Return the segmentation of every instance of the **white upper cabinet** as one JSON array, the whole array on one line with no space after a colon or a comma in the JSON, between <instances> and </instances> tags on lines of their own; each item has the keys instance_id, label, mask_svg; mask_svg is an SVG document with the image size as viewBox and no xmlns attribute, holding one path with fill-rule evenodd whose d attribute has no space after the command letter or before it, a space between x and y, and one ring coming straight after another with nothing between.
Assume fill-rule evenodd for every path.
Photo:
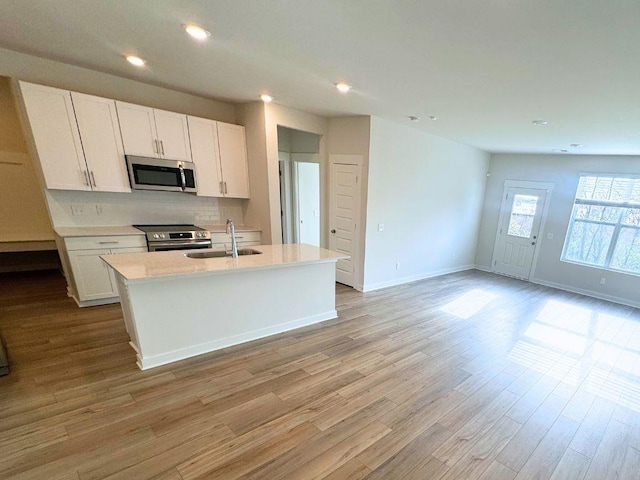
<instances>
[{"instance_id":1,"label":"white upper cabinet","mask_svg":"<svg viewBox=\"0 0 640 480\"><path fill-rule=\"evenodd\" d=\"M155 109L154 114L156 126L157 136L159 143L161 157L173 160L188 161L192 160L187 119L186 115Z\"/></svg>"},{"instance_id":2,"label":"white upper cabinet","mask_svg":"<svg viewBox=\"0 0 640 480\"><path fill-rule=\"evenodd\" d=\"M188 122L193 160L196 165L198 196L242 198L249 198L249 188L245 133L244 127L195 117L188 116Z\"/></svg>"},{"instance_id":3,"label":"white upper cabinet","mask_svg":"<svg viewBox=\"0 0 640 480\"><path fill-rule=\"evenodd\" d=\"M219 122L217 124L220 160L224 191L224 196L235 198L249 198L249 184L245 132L245 128L241 126Z\"/></svg>"},{"instance_id":4,"label":"white upper cabinet","mask_svg":"<svg viewBox=\"0 0 640 480\"><path fill-rule=\"evenodd\" d=\"M158 144L153 108L147 107L116 101L116 105L125 153L131 155L160 158L159 142Z\"/></svg>"},{"instance_id":5,"label":"white upper cabinet","mask_svg":"<svg viewBox=\"0 0 640 480\"><path fill-rule=\"evenodd\" d=\"M221 173L218 147L217 126L216 121L188 116L188 123L191 143L192 157L196 167L197 185L197 196L219 197L223 196L222 178Z\"/></svg>"},{"instance_id":6,"label":"white upper cabinet","mask_svg":"<svg viewBox=\"0 0 640 480\"><path fill-rule=\"evenodd\" d=\"M89 174L90 183L95 191L123 192L131 192L126 166L123 147L115 104L113 100L72 92L71 95Z\"/></svg>"},{"instance_id":7,"label":"white upper cabinet","mask_svg":"<svg viewBox=\"0 0 640 480\"><path fill-rule=\"evenodd\" d=\"M185 115L117 101L116 103L125 153L131 155L187 161L191 161L191 150L189 140L189 134L186 115Z\"/></svg>"},{"instance_id":8,"label":"white upper cabinet","mask_svg":"<svg viewBox=\"0 0 640 480\"><path fill-rule=\"evenodd\" d=\"M77 190L91 190L88 174L70 92L54 88L20 82L20 90L34 146L42 168L46 187L50 189Z\"/></svg>"}]
</instances>

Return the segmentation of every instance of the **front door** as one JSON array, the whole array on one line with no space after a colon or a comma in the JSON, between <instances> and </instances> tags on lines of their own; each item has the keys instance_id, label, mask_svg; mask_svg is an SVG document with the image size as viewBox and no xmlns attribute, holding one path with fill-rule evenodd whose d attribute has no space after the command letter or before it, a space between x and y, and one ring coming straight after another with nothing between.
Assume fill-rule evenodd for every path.
<instances>
[{"instance_id":1,"label":"front door","mask_svg":"<svg viewBox=\"0 0 640 480\"><path fill-rule=\"evenodd\" d=\"M492 268L493 272L527 280L529 279L538 238L547 191L540 189L509 187L502 204L502 221L498 228L498 236L495 248Z\"/></svg>"},{"instance_id":2,"label":"front door","mask_svg":"<svg viewBox=\"0 0 640 480\"><path fill-rule=\"evenodd\" d=\"M340 164L331 164L330 223L330 249L350 256L350 258L337 261L336 281L354 287L356 276L355 269L358 257L359 226L360 190L360 165Z\"/></svg>"}]
</instances>

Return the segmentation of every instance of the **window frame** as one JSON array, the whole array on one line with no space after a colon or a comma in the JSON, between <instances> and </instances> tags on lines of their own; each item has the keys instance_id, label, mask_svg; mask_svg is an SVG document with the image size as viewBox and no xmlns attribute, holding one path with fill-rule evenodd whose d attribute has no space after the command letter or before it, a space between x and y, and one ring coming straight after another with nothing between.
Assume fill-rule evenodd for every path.
<instances>
[{"instance_id":1,"label":"window frame","mask_svg":"<svg viewBox=\"0 0 640 480\"><path fill-rule=\"evenodd\" d=\"M571 213L560 260L564 262L604 270L635 276L640 276L640 271L632 271L616 268L611 266L611 262L616 248L620 233L623 228L628 228L640 231L640 225L630 225L622 223L625 208L630 209L640 209L640 202L634 202L628 201L620 202L608 200L603 200L581 199L576 198L582 177L606 178L640 180L640 175L630 174L598 173L579 173L578 178L578 182L574 196ZM611 239L605 258L604 265L599 265L566 258L568 243L576 223L576 222L587 223L599 225L610 226L614 228ZM575 219L576 205L597 206L619 208L620 212L617 222L585 219Z\"/></svg>"}]
</instances>

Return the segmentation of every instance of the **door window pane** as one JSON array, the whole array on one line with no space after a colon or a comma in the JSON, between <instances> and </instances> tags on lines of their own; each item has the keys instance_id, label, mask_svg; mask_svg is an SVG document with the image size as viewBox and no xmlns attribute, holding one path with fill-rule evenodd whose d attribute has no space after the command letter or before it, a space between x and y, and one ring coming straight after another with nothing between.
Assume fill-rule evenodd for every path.
<instances>
[{"instance_id":1,"label":"door window pane","mask_svg":"<svg viewBox=\"0 0 640 480\"><path fill-rule=\"evenodd\" d=\"M536 211L538 199L538 196L515 194L512 206L510 219L507 234L513 236L528 238L531 236L533 226L533 222Z\"/></svg>"}]
</instances>

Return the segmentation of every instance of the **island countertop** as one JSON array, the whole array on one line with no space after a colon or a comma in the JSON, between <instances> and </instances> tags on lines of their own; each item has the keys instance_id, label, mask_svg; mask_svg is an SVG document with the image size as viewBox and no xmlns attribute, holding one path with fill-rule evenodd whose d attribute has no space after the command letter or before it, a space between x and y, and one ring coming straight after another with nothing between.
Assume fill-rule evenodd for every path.
<instances>
[{"instance_id":1,"label":"island countertop","mask_svg":"<svg viewBox=\"0 0 640 480\"><path fill-rule=\"evenodd\" d=\"M101 255L102 259L127 281L127 283L152 279L191 275L230 273L234 271L264 269L268 268L281 267L294 264L308 264L334 262L340 259L347 259L348 255L306 244L287 244L283 245L265 245L250 247L262 254L246 255L235 258L229 257L207 258L189 258L184 255L195 250L136 253L128 253Z\"/></svg>"}]
</instances>

